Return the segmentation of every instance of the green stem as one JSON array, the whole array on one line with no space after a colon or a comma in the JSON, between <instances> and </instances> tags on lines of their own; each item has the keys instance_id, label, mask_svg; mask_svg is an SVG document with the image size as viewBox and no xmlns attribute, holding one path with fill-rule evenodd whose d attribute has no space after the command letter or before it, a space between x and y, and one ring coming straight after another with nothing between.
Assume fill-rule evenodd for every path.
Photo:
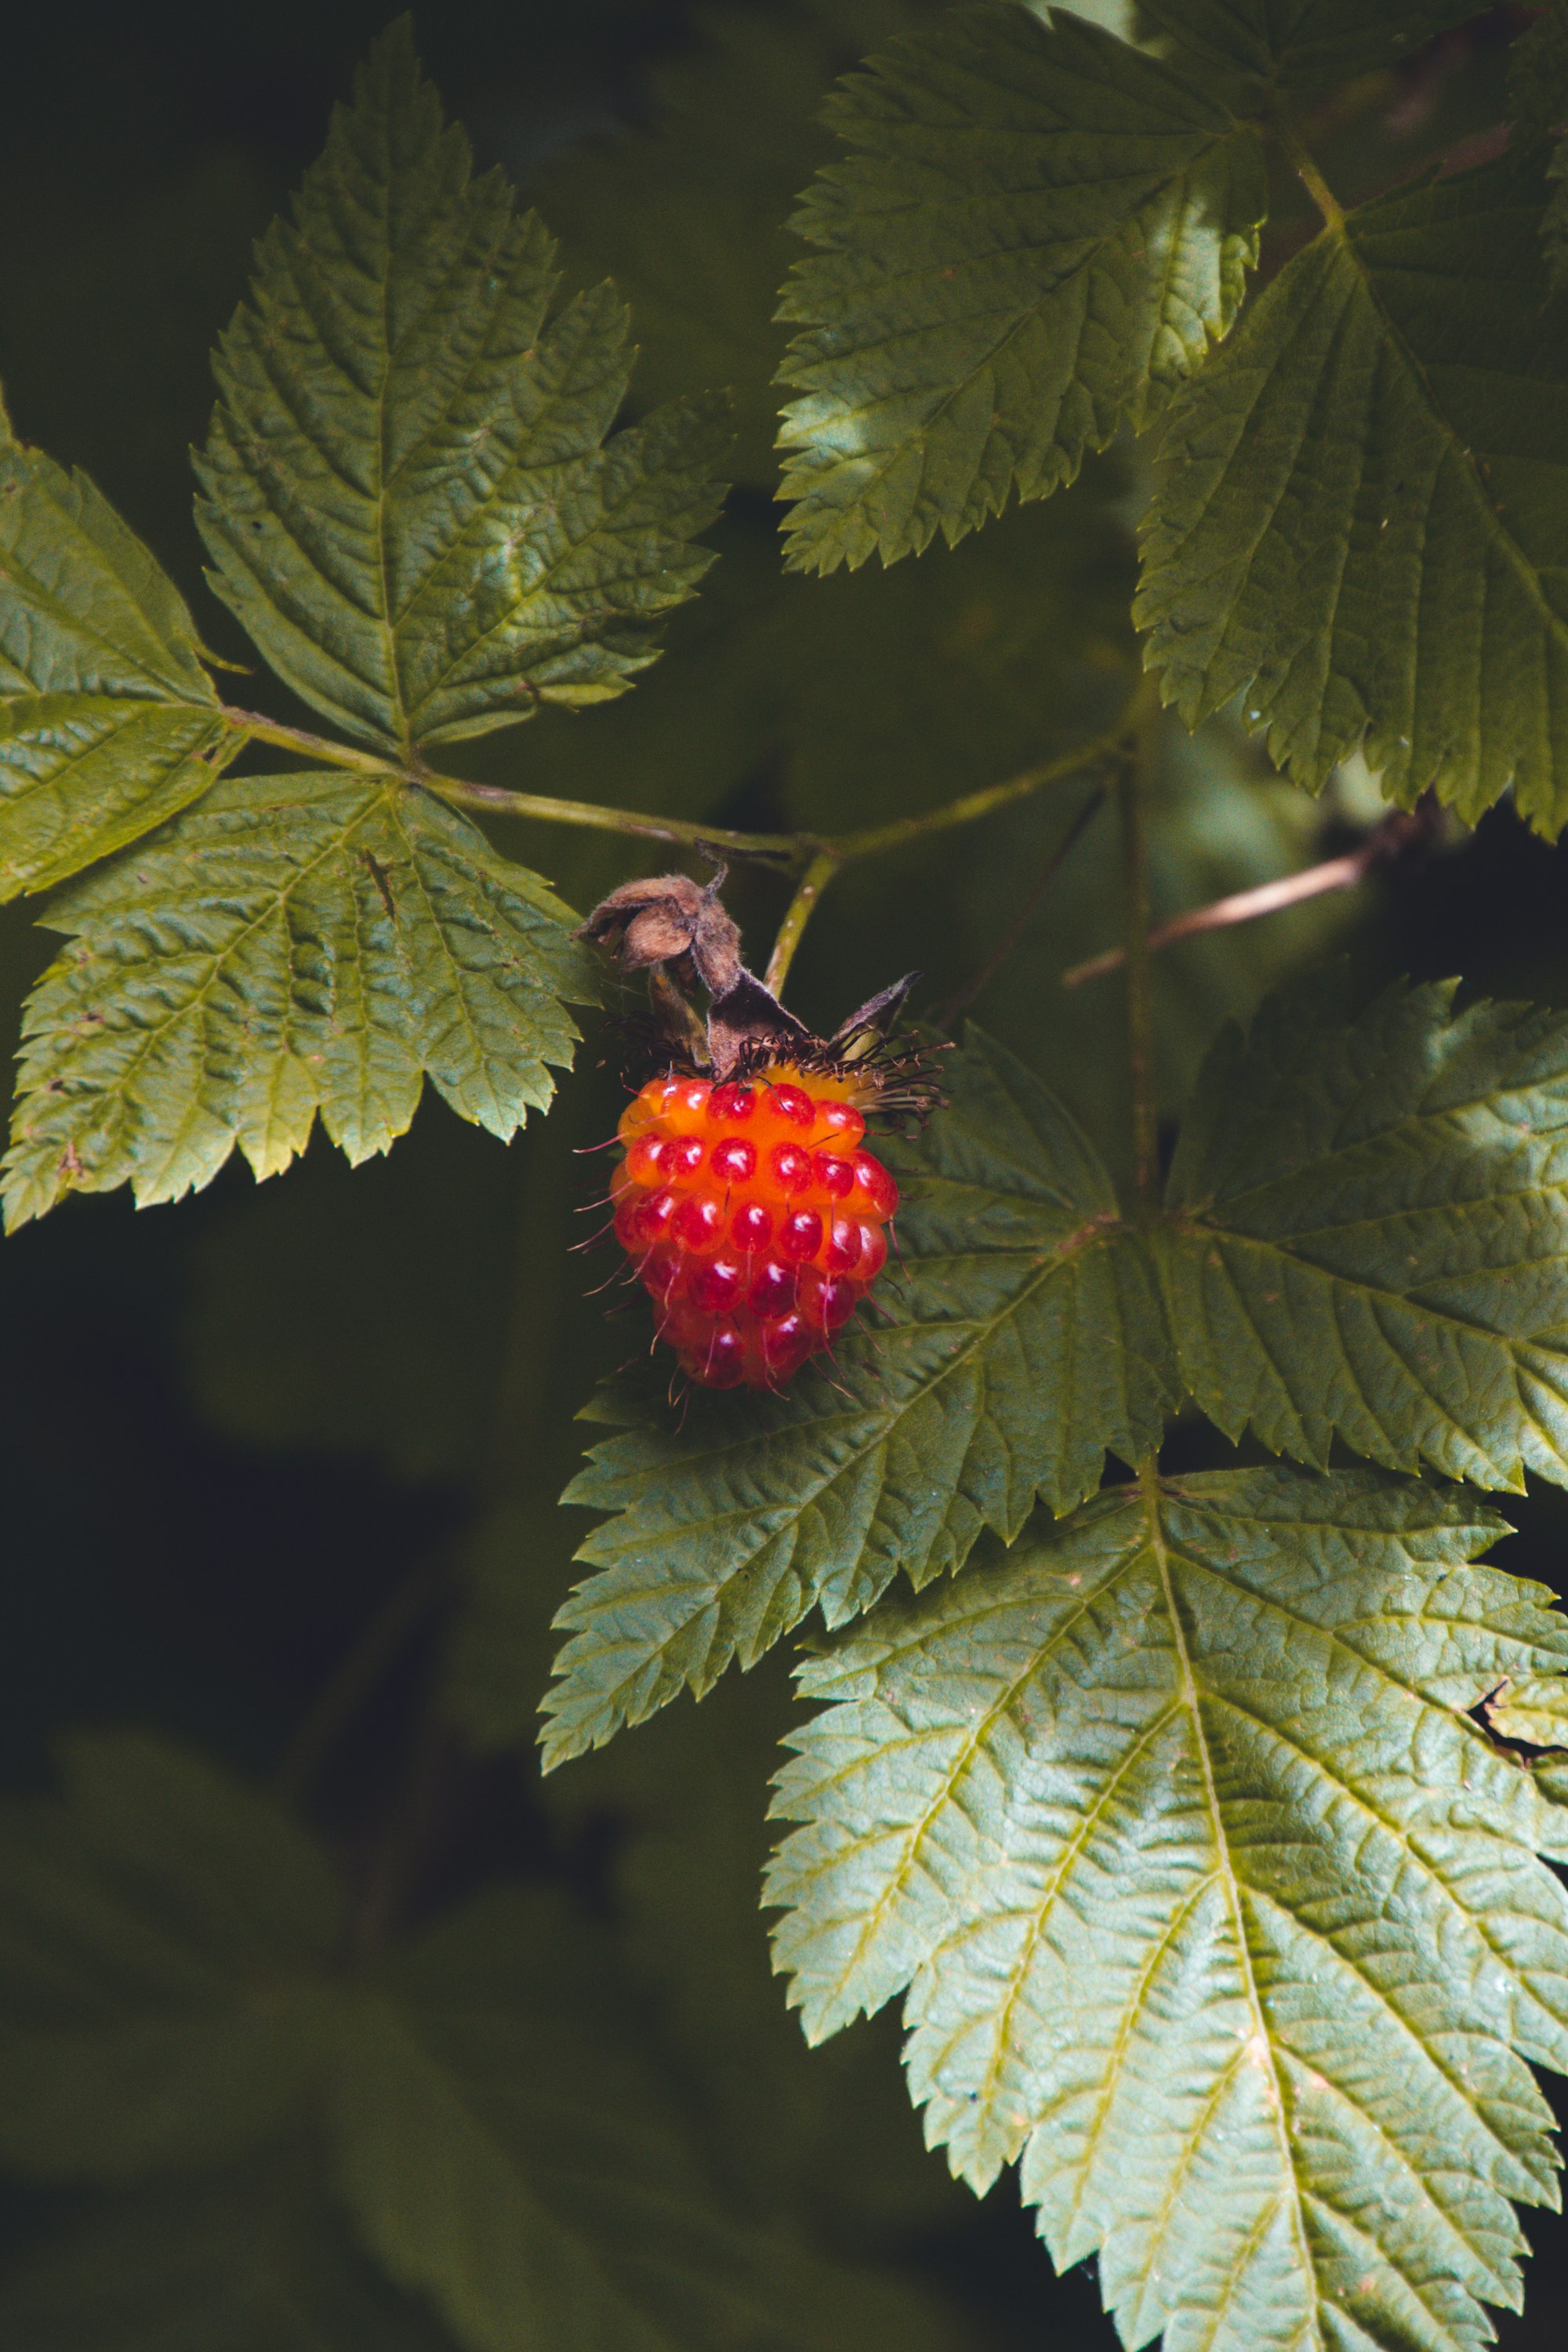
<instances>
[{"instance_id":1,"label":"green stem","mask_svg":"<svg viewBox=\"0 0 1568 2352\"><path fill-rule=\"evenodd\" d=\"M776 996L780 995L805 927L824 889L836 875L843 860L834 850L824 848L816 851L800 881L781 924L764 978L764 984Z\"/></svg>"},{"instance_id":2,"label":"green stem","mask_svg":"<svg viewBox=\"0 0 1568 2352\"><path fill-rule=\"evenodd\" d=\"M1142 689L1111 727L1068 753L1029 768L999 783L969 793L920 815L824 838L822 845L831 850L840 862L880 853L938 832L979 820L1047 786L1068 781L1112 753L1125 738L1134 706L1142 700Z\"/></svg>"},{"instance_id":3,"label":"green stem","mask_svg":"<svg viewBox=\"0 0 1568 2352\"><path fill-rule=\"evenodd\" d=\"M925 814L837 835L808 832L753 833L467 782L296 729L242 709L226 707L224 718L243 739L275 745L327 764L417 783L452 804L483 814L572 825L699 848L709 846L808 869L826 856L835 866L975 821L1052 784L1069 779L1111 752L1125 735L1129 713L1124 711L1112 726L1069 752L1025 770L1001 782L957 797Z\"/></svg>"},{"instance_id":4,"label":"green stem","mask_svg":"<svg viewBox=\"0 0 1568 2352\"><path fill-rule=\"evenodd\" d=\"M1328 186L1314 159L1290 123L1281 117L1276 120L1274 129L1282 152L1312 198L1328 227L1336 232L1342 230L1345 221L1344 210Z\"/></svg>"},{"instance_id":5,"label":"green stem","mask_svg":"<svg viewBox=\"0 0 1568 2352\"><path fill-rule=\"evenodd\" d=\"M262 715L226 705L221 716L244 742L255 740L299 752L303 757L361 772L395 776L402 772L397 762L386 755L376 754L268 719Z\"/></svg>"},{"instance_id":6,"label":"green stem","mask_svg":"<svg viewBox=\"0 0 1568 2352\"><path fill-rule=\"evenodd\" d=\"M1159 1174L1157 1119L1153 1071L1153 1038L1147 851L1144 799L1148 761L1148 738L1145 725L1126 750L1118 779L1118 797L1121 822L1129 1050L1134 1178L1139 1201L1147 1211L1155 1204Z\"/></svg>"}]
</instances>

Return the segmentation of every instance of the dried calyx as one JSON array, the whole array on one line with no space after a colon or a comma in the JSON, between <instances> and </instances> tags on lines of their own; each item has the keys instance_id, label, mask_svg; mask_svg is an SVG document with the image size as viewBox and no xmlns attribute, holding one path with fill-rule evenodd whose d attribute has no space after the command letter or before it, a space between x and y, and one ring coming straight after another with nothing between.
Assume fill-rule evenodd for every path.
<instances>
[{"instance_id":1,"label":"dried calyx","mask_svg":"<svg viewBox=\"0 0 1568 2352\"><path fill-rule=\"evenodd\" d=\"M679 873L625 883L599 903L578 935L604 948L628 969L647 971L659 1058L724 1082L783 1060L805 1070L843 1071L860 1065L885 1108L925 1113L938 1098L917 1050L897 1053L888 1044L916 975L912 972L865 1003L826 1039L814 1034L742 961L739 929L720 898L727 869L720 864L706 887ZM705 1019L690 998L699 986L709 999Z\"/></svg>"}]
</instances>

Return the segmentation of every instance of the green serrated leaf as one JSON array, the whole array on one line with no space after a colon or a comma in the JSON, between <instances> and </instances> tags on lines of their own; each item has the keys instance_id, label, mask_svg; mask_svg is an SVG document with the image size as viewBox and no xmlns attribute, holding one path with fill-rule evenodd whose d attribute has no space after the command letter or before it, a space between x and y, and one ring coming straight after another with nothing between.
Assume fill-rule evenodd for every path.
<instances>
[{"instance_id":1,"label":"green serrated leaf","mask_svg":"<svg viewBox=\"0 0 1568 2352\"><path fill-rule=\"evenodd\" d=\"M872 68L840 86L828 119L856 154L817 175L795 226L824 251L796 266L780 315L802 324L780 378L801 394L785 413L784 495L791 499L790 561L817 571L921 551L940 529L951 544L1017 497L1042 498L1073 478L1088 451L1104 446L1124 423L1144 424L1227 328L1240 302L1267 201L1258 136L1191 83L1100 28L1064 14L1046 26L1017 7L986 5L894 46Z\"/></svg>"},{"instance_id":2,"label":"green serrated leaf","mask_svg":"<svg viewBox=\"0 0 1568 2352\"><path fill-rule=\"evenodd\" d=\"M81 472L71 474L13 437L0 411L0 899L51 886L156 825L206 791L237 741L222 719L186 606L155 560Z\"/></svg>"},{"instance_id":3,"label":"green serrated leaf","mask_svg":"<svg viewBox=\"0 0 1568 2352\"><path fill-rule=\"evenodd\" d=\"M472 2352L538 2352L542 2345L598 2345L631 2352L859 2352L869 2342L903 2342L946 2352L952 2339L940 2314L865 2273L821 2261L807 2246L739 2226L683 2133L675 2078L662 2074L604 1946L572 1920L558 1896L504 1893L482 1898L386 1969L345 2047L333 2114L341 2185L365 2241L395 2280L426 2293Z\"/></svg>"},{"instance_id":4,"label":"green serrated leaf","mask_svg":"<svg viewBox=\"0 0 1568 2352\"><path fill-rule=\"evenodd\" d=\"M872 2342L956 2352L942 2308L746 2210L745 2189L703 2143L688 2082L665 2063L654 2020L619 1968L612 1939L554 1890L489 1892L418 1937L345 1965L342 1896L320 1846L277 1809L189 1756L142 1737L117 1735L76 1744L66 1801L15 1809L0 1822L0 2155L29 2179L112 2182L173 2175L188 2207L204 2175L215 2200L206 2233L194 2242L153 2200L111 2212L104 2243L78 2242L69 2287L54 2263L0 2290L0 2318L50 2352L69 2320L149 2352L245 2352L267 2324L255 2352L335 2346L357 2315L353 2346L445 2341L346 2259L317 2193L323 2161L363 2244L384 2272L432 2305L468 2352L600 2346L626 2352L861 2352ZM213 2160L249 2149L244 2175L212 2175ZM128 2214L142 2216L145 2243L127 2238Z\"/></svg>"},{"instance_id":5,"label":"green serrated leaf","mask_svg":"<svg viewBox=\"0 0 1568 2352\"><path fill-rule=\"evenodd\" d=\"M294 206L261 240L252 300L239 309L216 356L220 398L200 472L198 519L216 569L213 583L280 675L311 705L357 735L396 749L472 735L529 717L542 700L584 705L618 693L655 656L657 622L692 593L709 560L691 541L717 511L722 413L714 400L674 404L634 429L610 433L629 374L626 312L607 286L579 297L551 319L554 248L536 217L517 218L499 172L471 181L469 147L420 73L406 17L379 38Z\"/></svg>"},{"instance_id":6,"label":"green serrated leaf","mask_svg":"<svg viewBox=\"0 0 1568 2352\"><path fill-rule=\"evenodd\" d=\"M1040 1495L1065 1510L1098 1485L1107 1448L1136 1460L1159 1438L1168 1348L1146 1260L1092 1148L1056 1100L1006 1052L973 1031L966 1052L943 1073L952 1097L920 1144L895 1156L907 1193L898 1229L905 1279L885 1286L888 1326L839 1342L832 1379L810 1370L779 1400L694 1399L680 1428L652 1419L597 1447L565 1499L619 1514L590 1537L578 1556L600 1570L577 1588L554 1622L572 1634L556 1663L561 1679L546 1699L546 1769L644 1718L687 1686L700 1696L732 1660L748 1666L816 1607L832 1626L869 1607L901 1569L917 1587L961 1567L984 1528L1013 1538Z\"/></svg>"},{"instance_id":7,"label":"green serrated leaf","mask_svg":"<svg viewBox=\"0 0 1568 2352\"><path fill-rule=\"evenodd\" d=\"M1453 985L1393 988L1355 1022L1342 1022L1342 985L1331 979L1280 992L1262 1011L1248 1037L1229 1030L1210 1055L1177 1150L1159 1248L1183 1381L1202 1410L1233 1438L1248 1426L1272 1449L1323 1465L1334 1435L1388 1467L1414 1471L1422 1460L1487 1486L1520 1487L1526 1468L1568 1483L1568 1020L1528 1008L1480 1003L1455 1013Z\"/></svg>"},{"instance_id":8,"label":"green serrated leaf","mask_svg":"<svg viewBox=\"0 0 1568 2352\"><path fill-rule=\"evenodd\" d=\"M307 2150L290 2148L287 2160L116 2199L105 2212L43 2244L0 2283L0 2332L9 2352L451 2352L455 2341L422 2308L394 2292L353 2245L330 2205Z\"/></svg>"},{"instance_id":9,"label":"green serrated leaf","mask_svg":"<svg viewBox=\"0 0 1568 2352\"><path fill-rule=\"evenodd\" d=\"M1560 0L1552 0L1514 40L1510 49L1507 95L1511 142L1542 142L1562 129L1568 108L1568 12Z\"/></svg>"},{"instance_id":10,"label":"green serrated leaf","mask_svg":"<svg viewBox=\"0 0 1568 2352\"><path fill-rule=\"evenodd\" d=\"M1176 51L1207 71L1247 76L1286 88L1303 88L1346 79L1404 62L1434 36L1482 12L1475 0L1138 0L1145 28L1169 37Z\"/></svg>"},{"instance_id":11,"label":"green serrated leaf","mask_svg":"<svg viewBox=\"0 0 1568 2352\"><path fill-rule=\"evenodd\" d=\"M793 203L829 143L814 118L845 60L915 19L919 8L898 0L836 0L815 5L795 4L743 12L702 10L679 49L649 76L646 124L552 158L530 190L562 236L573 273L606 272L627 293L641 346L635 392L644 399L678 396L694 383L724 384L736 399L737 478L773 486L777 415L771 382L784 340L772 323L779 284L795 252L785 226Z\"/></svg>"},{"instance_id":12,"label":"green serrated leaf","mask_svg":"<svg viewBox=\"0 0 1568 2352\"><path fill-rule=\"evenodd\" d=\"M956 2170L982 2189L1014 2158L1058 2267L1098 2252L1102 2294L1130 2347L1163 2330L1170 2352L1303 2352L1351 2346L1470 2352L1490 2336L1483 2305L1518 2305L1522 2239L1509 2204L1556 2201L1551 2115L1523 2061L1568 2065L1568 1894L1537 1858L1551 1808L1466 1714L1502 1672L1563 1664L1568 1631L1543 1589L1466 1563L1503 1528L1457 1496L1365 1470L1319 1477L1284 1468L1164 1480L1108 1495L951 1587L893 1603L802 1672L806 1695L829 1703L794 1739L774 1810L803 1823L778 1849L765 1898L786 1907L775 1948L814 2038L905 1990L910 2089Z\"/></svg>"},{"instance_id":13,"label":"green serrated leaf","mask_svg":"<svg viewBox=\"0 0 1568 2352\"><path fill-rule=\"evenodd\" d=\"M1547 1676L1527 1676L1512 1680L1489 1700L1484 1710L1488 1725L1503 1738L1538 1748L1568 1749L1568 1675L1559 1674Z\"/></svg>"},{"instance_id":14,"label":"green serrated leaf","mask_svg":"<svg viewBox=\"0 0 1568 2352\"><path fill-rule=\"evenodd\" d=\"M573 1843L594 1831L613 1848L613 1898L619 1943L653 2002L671 2059L710 2119L709 2140L720 2160L734 2167L760 2210L788 2216L841 2243L874 2232L898 2242L963 2223L963 2202L942 2167L931 2165L900 2091L893 2034L847 2037L826 2053L807 2053L779 1996L755 1892L768 1842L760 1800L793 1710L785 1658L777 1651L749 1677L724 1681L700 1707L668 1708L632 1740L619 1740L543 1783L545 1801ZM537 1675L519 1678L503 1737L518 1742L529 1737ZM498 1612L491 1629L506 1641Z\"/></svg>"},{"instance_id":15,"label":"green serrated leaf","mask_svg":"<svg viewBox=\"0 0 1568 2352\"><path fill-rule=\"evenodd\" d=\"M0 694L76 694L216 706L211 683L198 658L195 629L184 604L151 553L79 470L68 474L39 451L14 439L0 412Z\"/></svg>"},{"instance_id":16,"label":"green serrated leaf","mask_svg":"<svg viewBox=\"0 0 1568 2352\"><path fill-rule=\"evenodd\" d=\"M206 793L241 740L216 713L195 706L65 693L0 698L0 900L53 887L156 827Z\"/></svg>"},{"instance_id":17,"label":"green serrated leaf","mask_svg":"<svg viewBox=\"0 0 1568 2352\"><path fill-rule=\"evenodd\" d=\"M320 2045L313 1978L333 1956L342 1927L337 1891L314 1844L248 1791L209 1766L138 1734L79 1738L66 1748L67 1798L11 1808L0 1820L0 1874L7 1892L0 1920L0 2153L8 2166L34 2179L127 2180L229 2154L273 2130L300 2104Z\"/></svg>"},{"instance_id":18,"label":"green serrated leaf","mask_svg":"<svg viewBox=\"0 0 1568 2352\"><path fill-rule=\"evenodd\" d=\"M316 772L228 780L149 844L121 858L51 908L48 921L72 939L30 998L5 1195L11 1226L43 1213L68 1192L132 1185L139 1204L171 1199L209 1181L237 1145L259 1177L278 1172L306 1145L318 1108L329 1134L353 1161L385 1149L411 1122L426 1074L452 1108L505 1139L554 1092L546 1065L567 1066L577 1033L562 1001L592 1002L595 977L566 929L574 917L534 875L502 859L471 825L428 795L392 778Z\"/></svg>"},{"instance_id":19,"label":"green serrated leaf","mask_svg":"<svg viewBox=\"0 0 1568 2352\"><path fill-rule=\"evenodd\" d=\"M1163 693L1190 724L1235 698L1280 767L1313 789L1358 745L1389 796L1406 804L1431 789L1471 821L1511 786L1520 814L1550 835L1568 818L1568 309L1551 299L1539 245L1540 201L1522 169L1506 155L1495 164L1387 195L1319 236L1262 292L1234 337L1173 405L1165 425L1136 612Z\"/></svg>"}]
</instances>

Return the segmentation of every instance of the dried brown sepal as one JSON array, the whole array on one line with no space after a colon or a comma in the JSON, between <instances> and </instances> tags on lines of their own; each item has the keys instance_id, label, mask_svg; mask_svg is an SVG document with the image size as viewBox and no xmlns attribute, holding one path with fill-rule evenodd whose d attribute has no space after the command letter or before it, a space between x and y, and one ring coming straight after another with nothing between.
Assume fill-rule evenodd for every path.
<instances>
[{"instance_id":1,"label":"dried brown sepal","mask_svg":"<svg viewBox=\"0 0 1568 2352\"><path fill-rule=\"evenodd\" d=\"M605 949L627 969L647 971L654 1058L722 1080L752 1076L784 1059L810 1075L854 1075L864 1080L868 1102L885 1111L923 1118L942 1100L929 1061L930 1047L890 1038L917 974L911 972L863 1004L826 1039L816 1036L740 960L740 932L719 898L727 869L721 864L706 887L680 874L648 877L620 886L595 908L577 935ZM700 982L710 999L705 1025L686 993Z\"/></svg>"},{"instance_id":2,"label":"dried brown sepal","mask_svg":"<svg viewBox=\"0 0 1568 2352\"><path fill-rule=\"evenodd\" d=\"M742 971L739 929L718 897L727 870L721 865L707 887L679 873L625 883L599 902L577 935L608 950L627 970L670 964L681 982L700 981L712 997L721 998L733 987Z\"/></svg>"}]
</instances>

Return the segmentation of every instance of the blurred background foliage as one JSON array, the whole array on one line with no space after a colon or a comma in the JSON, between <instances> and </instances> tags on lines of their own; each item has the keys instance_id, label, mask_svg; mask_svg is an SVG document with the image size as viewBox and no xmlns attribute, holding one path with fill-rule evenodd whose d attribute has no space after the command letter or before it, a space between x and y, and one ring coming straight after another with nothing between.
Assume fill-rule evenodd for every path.
<instances>
[{"instance_id":1,"label":"blurred background foliage","mask_svg":"<svg viewBox=\"0 0 1568 2352\"><path fill-rule=\"evenodd\" d=\"M0 1253L0 1459L7 1504L0 1748L14 1790L45 1789L62 1732L129 1722L284 1783L333 1853L371 1944L496 1899L525 1903L530 1969L505 1994L518 2013L482 2062L495 2088L570 2032L661 2084L682 2160L719 2185L740 2231L766 2225L798 2287L763 2325L734 2315L681 2341L858 2347L1109 2343L1090 2277L1053 2282L1005 2184L979 2206L924 2152L899 2077L891 2017L808 2054L771 1978L756 1898L764 1780L790 1699L781 1656L542 1785L531 1737L576 1530L554 1501L581 1449L573 1412L596 1377L646 1342L637 1307L610 1320L583 1297L604 1265L571 1253L621 1096L612 1042L597 1025L555 1114L505 1150L430 1102L390 1159L353 1172L318 1139L300 1171L261 1189L232 1167L196 1202L137 1217L124 1198L75 1202ZM1068 494L917 563L808 583L780 572L772 504L773 300L794 251L784 221L826 143L812 113L835 74L922 10L918 0L449 0L416 22L426 65L485 162L501 162L561 237L569 283L616 276L643 347L637 402L723 383L735 394L737 488L717 537L721 559L656 670L619 704L463 747L473 775L751 827L872 823L1002 778L1106 724L1137 673L1127 614L1141 479L1135 453L1112 451ZM250 246L314 153L386 0L153 0L139 10L86 1L10 23L0 369L18 432L89 470L182 583L217 651L245 648L201 583L185 450L206 428L209 345L245 284ZM1 2217L0 2336L17 2352L283 2352L294 2344L418 2351L499 2341L487 2315L403 2294L341 2219L314 2133L180 2183L85 2196L16 2184ZM1366 972L1462 971L1478 989L1568 1002L1568 864L1502 813L1354 894L1170 951L1159 963L1162 1093L1173 1108L1215 1025L1301 955L1339 943ZM849 872L808 934L791 994L820 1024L912 964L932 1005L966 989L1084 802L1081 780L979 828ZM976 1010L1065 1092L1114 1158L1125 1151L1116 983L1064 992L1059 973L1117 936L1111 825L1093 817ZM1152 852L1159 915L1331 855L1374 814L1364 781L1310 803L1221 728L1167 743ZM1325 110L1318 151L1342 194L1378 187L1498 119L1505 41L1528 12L1502 8ZM632 870L625 843L516 826L496 836L582 906ZM1568 2251L1548 2221L1526 2317L1500 2323L1513 2352L1563 2342ZM49 954L26 902L0 918L0 1022L14 1043L19 999ZM1523 1503L1507 1565L1559 1585L1568 1504L1546 1493ZM776 877L742 872L731 894L759 961L783 898ZM1265 264L1289 251L1306 218L1284 190ZM300 715L261 677L244 690L280 719Z\"/></svg>"}]
</instances>

